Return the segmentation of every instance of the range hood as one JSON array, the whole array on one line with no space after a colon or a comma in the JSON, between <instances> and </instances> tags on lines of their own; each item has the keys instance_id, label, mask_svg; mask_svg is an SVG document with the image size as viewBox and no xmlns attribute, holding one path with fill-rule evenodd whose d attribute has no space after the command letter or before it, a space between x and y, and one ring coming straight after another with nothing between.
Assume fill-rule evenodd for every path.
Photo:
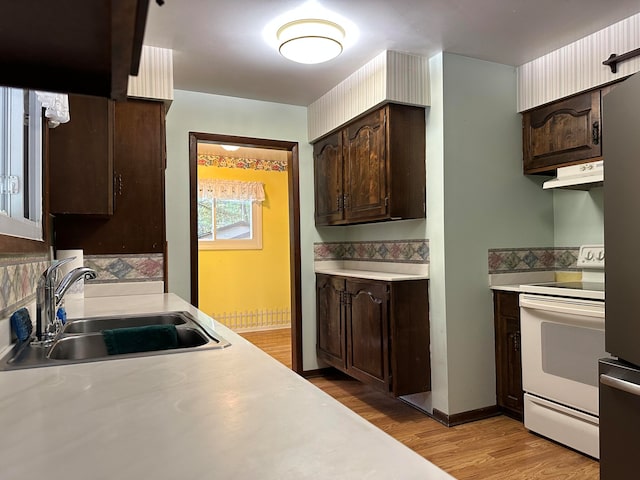
<instances>
[{"instance_id":1,"label":"range hood","mask_svg":"<svg viewBox=\"0 0 640 480\"><path fill-rule=\"evenodd\" d=\"M557 168L557 178L547 181L543 183L543 189L560 188L587 190L594 187L603 186L604 178L604 171L603 160L565 167Z\"/></svg>"}]
</instances>

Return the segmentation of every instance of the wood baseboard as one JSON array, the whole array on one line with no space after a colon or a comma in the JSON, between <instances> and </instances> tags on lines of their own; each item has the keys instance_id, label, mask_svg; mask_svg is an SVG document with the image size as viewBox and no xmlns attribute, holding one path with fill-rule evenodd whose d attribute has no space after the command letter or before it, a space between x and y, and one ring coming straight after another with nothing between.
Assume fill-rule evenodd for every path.
<instances>
[{"instance_id":1,"label":"wood baseboard","mask_svg":"<svg viewBox=\"0 0 640 480\"><path fill-rule=\"evenodd\" d=\"M450 415L448 415L434 408L432 414L433 418L448 427L450 427L495 416L501 413L497 406L491 406Z\"/></svg>"}]
</instances>

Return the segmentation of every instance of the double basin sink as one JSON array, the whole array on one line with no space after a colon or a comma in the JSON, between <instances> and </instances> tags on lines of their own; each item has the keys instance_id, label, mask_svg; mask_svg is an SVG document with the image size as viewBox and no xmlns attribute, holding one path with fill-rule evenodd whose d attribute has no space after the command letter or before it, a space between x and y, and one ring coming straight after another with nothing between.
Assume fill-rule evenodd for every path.
<instances>
[{"instance_id":1,"label":"double basin sink","mask_svg":"<svg viewBox=\"0 0 640 480\"><path fill-rule=\"evenodd\" d=\"M156 355L206 349L223 349L231 344L210 328L200 323L187 312L168 312L164 313L84 318L72 320L67 322L50 347L37 347L30 345L28 341L17 344L0 362L0 369L7 370L87 362L120 358ZM177 348L123 354L109 355L103 336L102 331L120 328L143 327L153 325L175 325L177 336Z\"/></svg>"}]
</instances>

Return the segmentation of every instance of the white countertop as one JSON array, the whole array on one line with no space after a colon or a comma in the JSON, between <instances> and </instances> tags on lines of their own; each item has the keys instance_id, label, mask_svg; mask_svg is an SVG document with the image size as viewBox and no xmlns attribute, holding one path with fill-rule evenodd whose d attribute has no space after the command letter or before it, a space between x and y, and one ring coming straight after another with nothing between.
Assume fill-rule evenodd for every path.
<instances>
[{"instance_id":1,"label":"white countertop","mask_svg":"<svg viewBox=\"0 0 640 480\"><path fill-rule=\"evenodd\" d=\"M356 414L243 339L172 294L154 294L67 301L66 307L70 318L118 313L142 313L178 310L188 310L201 321L209 323L233 345L229 348L60 366L0 372L0 478L15 480L46 478L54 480L231 479L395 479L448 480L453 478Z\"/></svg>"},{"instance_id":2,"label":"white countertop","mask_svg":"<svg viewBox=\"0 0 640 480\"><path fill-rule=\"evenodd\" d=\"M333 275L374 280L391 281L399 281L429 279L429 264L405 264L385 262L367 262L345 261L323 261L321 262L315 262L314 269L315 273Z\"/></svg>"},{"instance_id":3,"label":"white countertop","mask_svg":"<svg viewBox=\"0 0 640 480\"><path fill-rule=\"evenodd\" d=\"M490 286L490 289L493 290L507 291L514 292L520 292L520 285L518 284L515 284L511 285L494 285Z\"/></svg>"}]
</instances>

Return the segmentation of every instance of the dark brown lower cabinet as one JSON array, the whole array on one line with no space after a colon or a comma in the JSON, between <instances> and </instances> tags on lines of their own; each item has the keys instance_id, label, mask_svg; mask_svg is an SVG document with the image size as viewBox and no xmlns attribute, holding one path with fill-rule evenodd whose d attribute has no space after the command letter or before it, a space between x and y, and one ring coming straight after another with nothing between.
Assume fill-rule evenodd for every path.
<instances>
[{"instance_id":1,"label":"dark brown lower cabinet","mask_svg":"<svg viewBox=\"0 0 640 480\"><path fill-rule=\"evenodd\" d=\"M519 297L517 292L501 291L494 291L494 317L495 339L496 383L497 404L501 411L510 416L519 420L523 420L522 363L521 359L520 320Z\"/></svg>"},{"instance_id":2,"label":"dark brown lower cabinet","mask_svg":"<svg viewBox=\"0 0 640 480\"><path fill-rule=\"evenodd\" d=\"M397 396L430 390L430 365L428 299L428 280L418 280L395 282L349 278L334 275L316 274L317 322L317 353L319 358L343 372L384 392Z\"/></svg>"}]
</instances>

